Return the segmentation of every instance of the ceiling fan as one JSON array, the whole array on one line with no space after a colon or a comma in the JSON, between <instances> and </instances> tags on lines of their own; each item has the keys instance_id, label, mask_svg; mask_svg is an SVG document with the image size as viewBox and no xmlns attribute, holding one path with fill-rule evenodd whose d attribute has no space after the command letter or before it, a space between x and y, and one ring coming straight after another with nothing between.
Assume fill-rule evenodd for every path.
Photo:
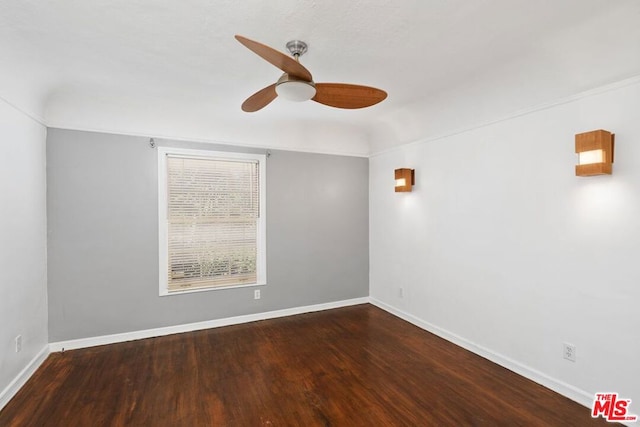
<instances>
[{"instance_id":1,"label":"ceiling fan","mask_svg":"<svg viewBox=\"0 0 640 427\"><path fill-rule=\"evenodd\" d=\"M295 101L305 101L310 99L316 102L333 107L347 109L356 109L368 107L376 104L387 98L387 93L382 90L367 86L339 83L315 83L310 72L299 62L299 57L307 51L307 44L298 40L289 41L286 46L292 56L292 58L270 47L236 34L235 38L246 47L284 72L277 82L260 90L245 100L241 107L244 112L254 112L263 108L273 101L278 96Z\"/></svg>"}]
</instances>

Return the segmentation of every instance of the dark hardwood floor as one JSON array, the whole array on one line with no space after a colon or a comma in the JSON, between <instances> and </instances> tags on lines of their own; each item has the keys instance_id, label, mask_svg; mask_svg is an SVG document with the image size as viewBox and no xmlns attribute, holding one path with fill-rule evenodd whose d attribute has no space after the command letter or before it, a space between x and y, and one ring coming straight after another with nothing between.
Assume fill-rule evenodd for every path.
<instances>
[{"instance_id":1,"label":"dark hardwood floor","mask_svg":"<svg viewBox=\"0 0 640 427\"><path fill-rule=\"evenodd\" d=\"M0 426L196 426L581 426L609 425L602 419L591 419L589 409L370 305L345 308L208 330L52 354L0 414Z\"/></svg>"}]
</instances>

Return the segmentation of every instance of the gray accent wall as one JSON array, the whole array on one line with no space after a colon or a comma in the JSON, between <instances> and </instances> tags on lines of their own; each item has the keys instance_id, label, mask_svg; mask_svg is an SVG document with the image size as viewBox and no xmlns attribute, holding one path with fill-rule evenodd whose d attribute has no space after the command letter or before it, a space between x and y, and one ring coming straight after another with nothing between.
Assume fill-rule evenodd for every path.
<instances>
[{"instance_id":1,"label":"gray accent wall","mask_svg":"<svg viewBox=\"0 0 640 427\"><path fill-rule=\"evenodd\" d=\"M157 151L149 146L149 138L49 128L47 138L47 180L49 340L55 342L183 324L363 297L368 296L368 159L364 158L273 150L267 161L267 286L261 286L261 300L253 300L254 287L221 290L159 297ZM261 150L219 145L155 139L158 145L202 149L265 153Z\"/></svg>"}]
</instances>

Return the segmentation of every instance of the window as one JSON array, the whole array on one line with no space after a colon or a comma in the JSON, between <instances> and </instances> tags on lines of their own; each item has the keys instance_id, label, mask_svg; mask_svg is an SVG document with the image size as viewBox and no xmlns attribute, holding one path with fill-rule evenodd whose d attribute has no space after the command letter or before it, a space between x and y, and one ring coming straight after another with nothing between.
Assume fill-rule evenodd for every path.
<instances>
[{"instance_id":1,"label":"window","mask_svg":"<svg viewBox=\"0 0 640 427\"><path fill-rule=\"evenodd\" d=\"M264 173L265 155L220 152L167 148L159 148L159 233L160 255L160 295L167 295L206 290L266 284L265 251L265 217L264 213L265 185Z\"/></svg>"}]
</instances>

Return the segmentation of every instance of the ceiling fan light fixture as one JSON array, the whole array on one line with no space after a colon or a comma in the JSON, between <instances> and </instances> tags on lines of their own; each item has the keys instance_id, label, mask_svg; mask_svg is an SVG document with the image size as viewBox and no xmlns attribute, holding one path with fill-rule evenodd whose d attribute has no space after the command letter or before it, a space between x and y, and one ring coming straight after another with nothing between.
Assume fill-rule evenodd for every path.
<instances>
[{"instance_id":1,"label":"ceiling fan light fixture","mask_svg":"<svg viewBox=\"0 0 640 427\"><path fill-rule=\"evenodd\" d=\"M310 100L316 95L316 89L314 84L310 82L291 80L281 82L276 85L275 90L278 96L290 101L299 102Z\"/></svg>"}]
</instances>

